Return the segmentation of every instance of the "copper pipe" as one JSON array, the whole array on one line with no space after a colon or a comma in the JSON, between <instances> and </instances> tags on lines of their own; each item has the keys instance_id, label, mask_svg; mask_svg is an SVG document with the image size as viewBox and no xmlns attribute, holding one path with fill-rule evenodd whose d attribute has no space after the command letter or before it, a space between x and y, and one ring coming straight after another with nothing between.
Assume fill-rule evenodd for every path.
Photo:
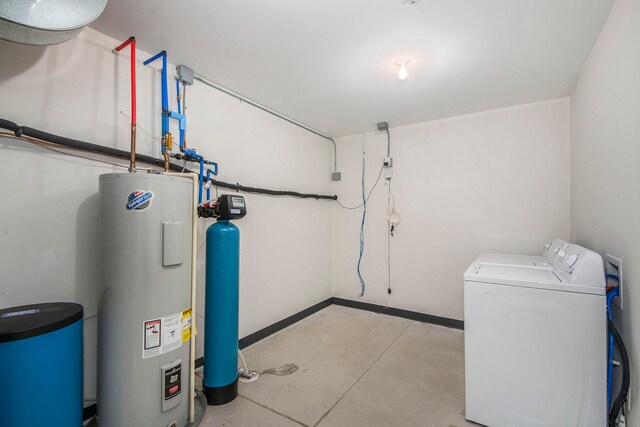
<instances>
[{"instance_id":1,"label":"copper pipe","mask_svg":"<svg viewBox=\"0 0 640 427\"><path fill-rule=\"evenodd\" d=\"M131 136L130 161L129 172L136 172L136 163L135 154L136 146L136 67L135 63L136 59L136 42L135 37L131 37L114 49L113 52L117 53L127 46L130 46L131 54L130 60L131 62L130 68L131 68L130 74L131 78Z\"/></svg>"},{"instance_id":2,"label":"copper pipe","mask_svg":"<svg viewBox=\"0 0 640 427\"><path fill-rule=\"evenodd\" d=\"M131 126L131 141L130 158L130 162L129 171L132 172L136 171L136 124L132 123Z\"/></svg>"}]
</instances>

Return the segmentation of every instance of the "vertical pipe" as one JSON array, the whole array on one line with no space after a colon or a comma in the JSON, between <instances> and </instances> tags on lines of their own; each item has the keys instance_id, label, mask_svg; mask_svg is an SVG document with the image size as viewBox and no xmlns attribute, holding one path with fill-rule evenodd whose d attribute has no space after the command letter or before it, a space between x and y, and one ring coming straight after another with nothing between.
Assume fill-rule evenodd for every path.
<instances>
[{"instance_id":1,"label":"vertical pipe","mask_svg":"<svg viewBox=\"0 0 640 427\"><path fill-rule=\"evenodd\" d=\"M161 85L162 92L162 117L163 135L165 138L169 131L169 114L168 93L167 70L167 56L166 51L162 51L162 87Z\"/></svg>"},{"instance_id":2,"label":"vertical pipe","mask_svg":"<svg viewBox=\"0 0 640 427\"><path fill-rule=\"evenodd\" d=\"M176 81L176 91L177 105L178 113L181 114L181 109L180 90L180 82L177 78Z\"/></svg>"},{"instance_id":3,"label":"vertical pipe","mask_svg":"<svg viewBox=\"0 0 640 427\"><path fill-rule=\"evenodd\" d=\"M193 180L193 207L192 224L191 273L191 306L192 310L191 325L190 356L189 385L189 422L193 423L195 419L195 356L196 352L195 335L196 330L195 326L196 322L196 302L197 294L196 290L197 282L196 278L197 272L196 258L197 258L197 233L198 215L197 206L195 202L197 195L197 178L195 173L165 173L166 175L177 176L184 176Z\"/></svg>"},{"instance_id":4,"label":"vertical pipe","mask_svg":"<svg viewBox=\"0 0 640 427\"><path fill-rule=\"evenodd\" d=\"M207 202L210 202L211 200L211 190L209 186L206 191L206 196ZM211 172L212 172L209 168L207 171L207 181L210 182L211 182Z\"/></svg>"},{"instance_id":5,"label":"vertical pipe","mask_svg":"<svg viewBox=\"0 0 640 427\"><path fill-rule=\"evenodd\" d=\"M169 150L170 152L169 141L170 136L169 127L169 119L168 94L167 71L167 56L166 51L162 51L162 81L161 85L162 111L163 143L163 150L165 162L165 172L169 170Z\"/></svg>"},{"instance_id":6,"label":"vertical pipe","mask_svg":"<svg viewBox=\"0 0 640 427\"><path fill-rule=\"evenodd\" d=\"M136 113L137 110L136 101L136 43L135 39L132 39L131 46L131 73L132 109L131 139L130 171L136 171L136 126L137 122Z\"/></svg>"},{"instance_id":7,"label":"vertical pipe","mask_svg":"<svg viewBox=\"0 0 640 427\"><path fill-rule=\"evenodd\" d=\"M204 161L202 158L200 161L199 186L198 204L199 206L202 202L203 190L204 170Z\"/></svg>"},{"instance_id":8,"label":"vertical pipe","mask_svg":"<svg viewBox=\"0 0 640 427\"><path fill-rule=\"evenodd\" d=\"M132 172L136 171L136 159L135 155L136 145L136 67L135 63L136 57L136 43L135 38L133 36L115 48L115 52L119 52L127 46L130 45L131 55L130 62L131 60L131 69L130 73L131 77L131 136L130 163L129 171Z\"/></svg>"},{"instance_id":9,"label":"vertical pipe","mask_svg":"<svg viewBox=\"0 0 640 427\"><path fill-rule=\"evenodd\" d=\"M185 129L182 129L180 133L181 147L181 151L187 150L186 149L186 123L185 125ZM183 83L183 88L182 95L183 101L182 105L183 109L183 114L186 121L186 108L187 110L186 101L186 83Z\"/></svg>"},{"instance_id":10,"label":"vertical pipe","mask_svg":"<svg viewBox=\"0 0 640 427\"><path fill-rule=\"evenodd\" d=\"M162 152L164 155L164 149L167 142L167 134L169 131L169 122L168 111L165 112L165 104L169 104L164 101L165 92L165 84L162 80L160 83L160 88L162 95L161 119L162 129L161 136L162 134ZM159 58L163 58L162 65L163 63L162 75L161 79L165 79L163 80L166 81L165 76L164 69L166 69L166 62L167 52L163 50L163 51L157 53L150 58L143 62L144 65L148 65Z\"/></svg>"},{"instance_id":11,"label":"vertical pipe","mask_svg":"<svg viewBox=\"0 0 640 427\"><path fill-rule=\"evenodd\" d=\"M180 125L179 134L179 147L181 152L184 152L185 148L185 143L184 139L185 135L185 130ZM180 98L180 82L177 78L176 81L176 88L177 98L178 114L182 114Z\"/></svg>"}]
</instances>

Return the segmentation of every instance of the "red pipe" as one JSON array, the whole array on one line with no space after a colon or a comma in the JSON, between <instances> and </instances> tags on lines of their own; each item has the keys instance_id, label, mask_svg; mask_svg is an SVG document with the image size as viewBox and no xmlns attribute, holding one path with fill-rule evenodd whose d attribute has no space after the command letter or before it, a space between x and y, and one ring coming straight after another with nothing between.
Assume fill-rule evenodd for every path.
<instances>
[{"instance_id":1,"label":"red pipe","mask_svg":"<svg viewBox=\"0 0 640 427\"><path fill-rule=\"evenodd\" d=\"M130 163L129 170L132 172L136 170L135 149L136 151L136 66L135 62L136 48L136 42L135 37L132 36L115 48L115 52L119 52L127 46L130 45L131 55L131 69L130 73L131 77L131 140Z\"/></svg>"}]
</instances>

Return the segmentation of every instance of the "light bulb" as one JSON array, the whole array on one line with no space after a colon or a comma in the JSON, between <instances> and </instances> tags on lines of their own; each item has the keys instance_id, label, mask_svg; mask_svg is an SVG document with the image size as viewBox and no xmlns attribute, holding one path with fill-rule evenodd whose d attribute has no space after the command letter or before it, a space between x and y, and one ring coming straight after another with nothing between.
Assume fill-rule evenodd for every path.
<instances>
[{"instance_id":1,"label":"light bulb","mask_svg":"<svg viewBox=\"0 0 640 427\"><path fill-rule=\"evenodd\" d=\"M396 66L400 67L399 70L398 77L400 80L404 80L407 78L408 74L407 65L412 61L409 59L400 59L395 62Z\"/></svg>"},{"instance_id":2,"label":"light bulb","mask_svg":"<svg viewBox=\"0 0 640 427\"><path fill-rule=\"evenodd\" d=\"M398 78L401 80L405 80L407 78L408 74L407 70L406 65L404 62L400 67L400 70L398 74Z\"/></svg>"}]
</instances>

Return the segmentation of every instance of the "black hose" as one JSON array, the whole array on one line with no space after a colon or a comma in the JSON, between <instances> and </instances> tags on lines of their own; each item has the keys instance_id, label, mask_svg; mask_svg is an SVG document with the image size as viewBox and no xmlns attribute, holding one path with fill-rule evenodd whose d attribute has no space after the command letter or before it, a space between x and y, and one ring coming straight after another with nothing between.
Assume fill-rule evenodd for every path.
<instances>
[{"instance_id":1,"label":"black hose","mask_svg":"<svg viewBox=\"0 0 640 427\"><path fill-rule=\"evenodd\" d=\"M18 131L19 127L17 124L8 120L0 118L0 128L7 129L17 134L15 135L20 136L16 132Z\"/></svg>"},{"instance_id":2,"label":"black hose","mask_svg":"<svg viewBox=\"0 0 640 427\"><path fill-rule=\"evenodd\" d=\"M124 159L130 160L130 152L74 139L53 134L29 127L22 127L11 121L0 118L0 128L6 129L12 131L19 137L24 135L45 141L72 148L81 149ZM285 190L274 190L256 187L244 186L238 183L233 184L213 179L210 179L213 185L220 187L243 192L276 196L288 196L298 198L308 198L328 200L337 200L337 195L327 195L303 193ZM149 164L153 166L160 166L164 165L164 161L147 155L136 154L136 159L141 162ZM185 169L180 165L169 163L170 170L178 172L196 173L190 170Z\"/></svg>"},{"instance_id":3,"label":"black hose","mask_svg":"<svg viewBox=\"0 0 640 427\"><path fill-rule=\"evenodd\" d=\"M623 377L619 392L611 407L609 415L609 427L616 427L616 420L624 403L626 402L630 386L630 365L628 353L621 336L615 327L611 319L608 319L608 323L609 329L613 336L615 344L618 348L621 360L621 364L623 368Z\"/></svg>"},{"instance_id":4,"label":"black hose","mask_svg":"<svg viewBox=\"0 0 640 427\"><path fill-rule=\"evenodd\" d=\"M233 184L222 181L216 180L212 178L210 181L215 185L233 190L246 192L249 193L254 193L271 195L276 196L289 196L297 198L310 198L332 200L337 200L337 195L325 195L302 193L291 191L287 191L273 190L255 187L249 187L238 184Z\"/></svg>"}]
</instances>

